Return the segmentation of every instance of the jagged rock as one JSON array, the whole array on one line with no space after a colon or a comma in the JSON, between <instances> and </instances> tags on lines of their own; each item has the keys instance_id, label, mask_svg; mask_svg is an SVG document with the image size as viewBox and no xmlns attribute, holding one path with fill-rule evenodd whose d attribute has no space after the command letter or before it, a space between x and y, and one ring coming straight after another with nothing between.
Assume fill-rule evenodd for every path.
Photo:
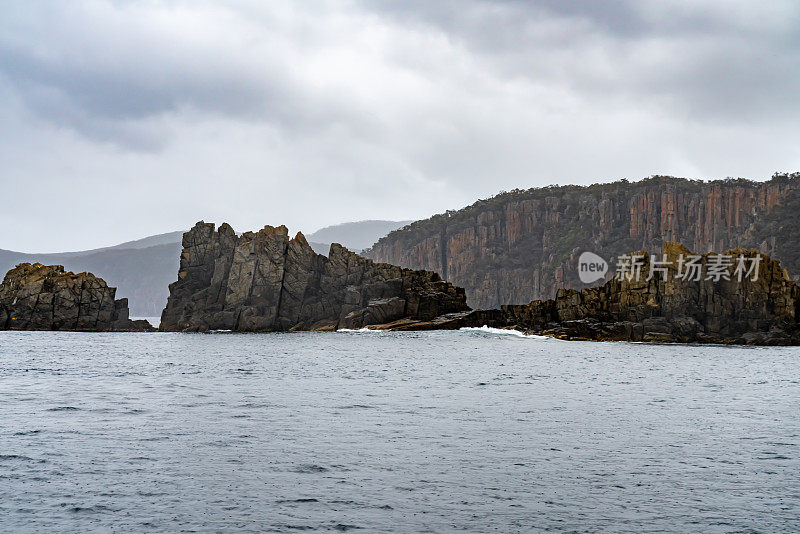
<instances>
[{"instance_id":1,"label":"jagged rock","mask_svg":"<svg viewBox=\"0 0 800 534\"><path fill-rule=\"evenodd\" d=\"M45 266L41 264L22 263L8 272L0 286L0 330L65 330L88 331L144 331L155 330L147 321L133 321L129 319L128 303L127 299L114 300L116 288L108 287L104 280L89 273L76 274L65 270L61 265Z\"/></svg>"},{"instance_id":2,"label":"jagged rock","mask_svg":"<svg viewBox=\"0 0 800 534\"><path fill-rule=\"evenodd\" d=\"M324 330L340 328L356 328L408 318L419 321L429 321L440 315L468 310L464 290L441 280L436 272L414 271L366 259L337 244L331 245L328 257L314 253L301 232L290 240L285 226L266 226L258 232L246 232L239 237L228 224L222 224L217 232L214 224L201 222L183 236L183 249L177 281L171 285L167 306L162 314L161 329L167 331L196 331L219 330L251 331Z\"/></svg>"},{"instance_id":3,"label":"jagged rock","mask_svg":"<svg viewBox=\"0 0 800 534\"><path fill-rule=\"evenodd\" d=\"M555 299L502 307L509 324L538 333L566 339L759 344L800 344L800 325L798 321L800 290L777 261L752 249L735 248L724 253L736 257L753 258L760 254L761 260L757 279L747 276L738 281L732 264L726 271L730 279L710 280L703 274L700 281L677 278L679 256L689 256L689 251L680 243L666 243L663 248L666 272L656 272L652 279L613 279L600 286L582 290L560 289ZM649 272L651 258L644 250L637 253L643 257L643 273ZM702 274L706 272L713 253L701 255Z\"/></svg>"}]
</instances>

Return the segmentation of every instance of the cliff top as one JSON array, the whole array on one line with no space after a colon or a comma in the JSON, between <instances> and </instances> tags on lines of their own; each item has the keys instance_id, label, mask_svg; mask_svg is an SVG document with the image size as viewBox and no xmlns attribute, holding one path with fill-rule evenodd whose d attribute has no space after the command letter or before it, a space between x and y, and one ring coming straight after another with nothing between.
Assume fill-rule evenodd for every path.
<instances>
[{"instance_id":1,"label":"cliff top","mask_svg":"<svg viewBox=\"0 0 800 534\"><path fill-rule=\"evenodd\" d=\"M767 181L758 181L742 178L730 178L711 180L692 179L662 175L655 175L636 181L630 181L624 178L613 182L584 185L552 185L500 192L496 195L485 199L480 199L472 204L456 210L449 210L415 222L391 232L377 241L373 246L362 251L366 255L370 255L376 247L413 234L419 231L429 231L441 224L456 225L462 224L467 220L472 220L482 211L496 209L504 209L509 203L530 200L544 200L551 198L578 196L591 196L599 200L604 195L615 195L662 188L666 189L673 188L693 192L709 189L743 188L753 190L773 186L783 186L800 189L800 171L792 173L776 173Z\"/></svg>"}]
</instances>

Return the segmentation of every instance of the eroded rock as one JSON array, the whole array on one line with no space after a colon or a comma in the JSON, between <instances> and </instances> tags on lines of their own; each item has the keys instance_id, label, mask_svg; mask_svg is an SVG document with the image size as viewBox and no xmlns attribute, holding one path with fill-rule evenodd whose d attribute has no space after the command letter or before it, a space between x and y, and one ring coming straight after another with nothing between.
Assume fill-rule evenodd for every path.
<instances>
[{"instance_id":1,"label":"eroded rock","mask_svg":"<svg viewBox=\"0 0 800 534\"><path fill-rule=\"evenodd\" d=\"M356 328L408 318L421 321L429 321L440 315L468 310L464 290L441 280L438 274L428 271L415 271L366 259L334 243L327 257L315 253L300 232L291 240L285 226L266 226L258 232L246 232L238 237L229 225L224 224L215 232L214 224L201 222L183 236L183 249L177 281L170 285L170 297L162 316L161 329L167 331L196 331L219 330L252 331L327 330L342 328Z\"/></svg>"},{"instance_id":2,"label":"eroded rock","mask_svg":"<svg viewBox=\"0 0 800 534\"><path fill-rule=\"evenodd\" d=\"M61 265L46 266L41 264L22 263L8 272L0 286L0 330L64 330L87 331L149 331L155 329L146 321L130 321L127 299L115 300L116 288L109 287L104 280L89 273L76 274L65 270Z\"/></svg>"}]
</instances>

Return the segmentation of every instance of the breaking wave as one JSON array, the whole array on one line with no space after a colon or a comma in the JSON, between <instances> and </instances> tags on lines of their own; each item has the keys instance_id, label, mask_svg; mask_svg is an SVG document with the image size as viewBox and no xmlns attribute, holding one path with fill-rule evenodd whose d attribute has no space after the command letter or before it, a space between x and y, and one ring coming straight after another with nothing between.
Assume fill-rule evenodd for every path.
<instances>
[{"instance_id":1,"label":"breaking wave","mask_svg":"<svg viewBox=\"0 0 800 534\"><path fill-rule=\"evenodd\" d=\"M546 340L555 339L550 337L525 333L517 330L489 327L485 325L480 327L465 327L458 329L461 331L486 333L490 334L509 335L516 337Z\"/></svg>"}]
</instances>

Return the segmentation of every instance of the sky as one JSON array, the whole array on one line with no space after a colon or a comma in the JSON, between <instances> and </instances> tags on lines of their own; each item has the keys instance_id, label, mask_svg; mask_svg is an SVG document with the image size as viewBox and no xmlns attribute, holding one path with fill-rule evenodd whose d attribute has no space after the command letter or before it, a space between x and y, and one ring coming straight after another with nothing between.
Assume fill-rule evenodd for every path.
<instances>
[{"instance_id":1,"label":"sky","mask_svg":"<svg viewBox=\"0 0 800 534\"><path fill-rule=\"evenodd\" d=\"M800 3L791 1L518 1L454 0L265 2L231 1L18 0L0 3L0 248L29 252L83 250L190 227L197 221L229 222L238 232L280 223L308 233L326 225L366 219L417 219L465 206L504 190L559 184L587 184L663 174L704 179L739 177L766 180L776 171L800 171Z\"/></svg>"}]
</instances>

